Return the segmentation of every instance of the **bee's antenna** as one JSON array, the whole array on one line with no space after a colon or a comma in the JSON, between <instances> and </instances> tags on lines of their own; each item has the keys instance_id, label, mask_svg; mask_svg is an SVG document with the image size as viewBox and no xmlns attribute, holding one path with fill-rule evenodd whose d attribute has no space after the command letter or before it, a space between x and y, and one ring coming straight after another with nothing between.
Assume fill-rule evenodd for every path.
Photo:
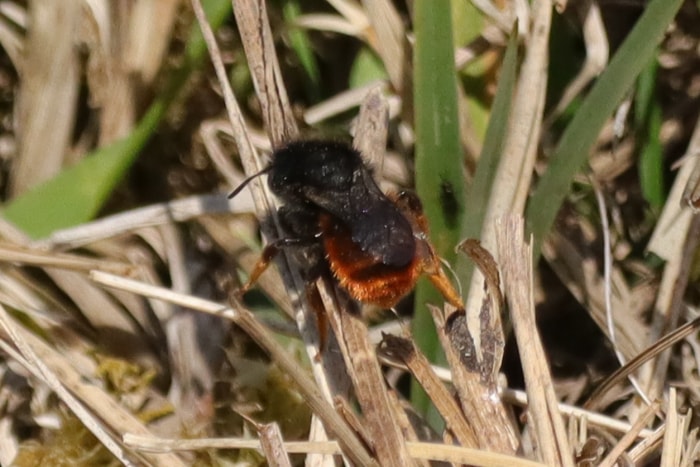
<instances>
[{"instance_id":1,"label":"bee's antenna","mask_svg":"<svg viewBox=\"0 0 700 467\"><path fill-rule=\"evenodd\" d=\"M228 195L228 200L233 198L242 191L249 182L258 177L268 172L272 169L272 163L265 168L258 172L248 177L239 185Z\"/></svg>"}]
</instances>

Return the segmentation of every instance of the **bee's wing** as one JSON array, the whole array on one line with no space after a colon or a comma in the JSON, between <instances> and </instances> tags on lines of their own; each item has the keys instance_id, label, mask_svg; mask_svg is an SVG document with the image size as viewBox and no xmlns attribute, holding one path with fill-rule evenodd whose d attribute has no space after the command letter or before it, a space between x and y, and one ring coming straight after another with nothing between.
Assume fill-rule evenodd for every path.
<instances>
[{"instance_id":1,"label":"bee's wing","mask_svg":"<svg viewBox=\"0 0 700 467\"><path fill-rule=\"evenodd\" d=\"M373 206L370 210L362 212L356 221L350 225L352 240L360 246L362 250L367 252L378 258L384 264L388 266L402 267L411 263L415 257L416 244L410 224L390 202L383 202Z\"/></svg>"},{"instance_id":2,"label":"bee's wing","mask_svg":"<svg viewBox=\"0 0 700 467\"><path fill-rule=\"evenodd\" d=\"M411 262L415 254L415 241L410 223L391 200L384 195L374 181L369 170L363 167L355 173L351 188L345 191L316 193L311 188L307 193L308 199L331 214L349 229L353 243L357 244L361 250L375 257L380 262L388 266L403 267Z\"/></svg>"}]
</instances>

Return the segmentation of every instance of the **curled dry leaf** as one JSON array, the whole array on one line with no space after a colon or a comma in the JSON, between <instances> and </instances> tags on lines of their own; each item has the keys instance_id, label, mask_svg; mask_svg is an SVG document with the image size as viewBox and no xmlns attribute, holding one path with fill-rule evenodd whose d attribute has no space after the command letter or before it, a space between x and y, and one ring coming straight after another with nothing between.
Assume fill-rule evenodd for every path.
<instances>
[{"instance_id":1,"label":"curled dry leaf","mask_svg":"<svg viewBox=\"0 0 700 467\"><path fill-rule=\"evenodd\" d=\"M446 322L446 331L449 336L453 346L459 351L460 357L467 368L480 373L482 382L490 387L495 391L497 387L498 372L501 365L505 343L503 333L501 318L503 307L503 298L500 288L500 279L497 265L492 255L480 245L479 240L469 239L461 243L458 249L468 255L476 264L484 276L484 297L479 314L479 348L475 347L476 340L471 336L467 323L466 311L462 310L457 310L449 316Z\"/></svg>"}]
</instances>

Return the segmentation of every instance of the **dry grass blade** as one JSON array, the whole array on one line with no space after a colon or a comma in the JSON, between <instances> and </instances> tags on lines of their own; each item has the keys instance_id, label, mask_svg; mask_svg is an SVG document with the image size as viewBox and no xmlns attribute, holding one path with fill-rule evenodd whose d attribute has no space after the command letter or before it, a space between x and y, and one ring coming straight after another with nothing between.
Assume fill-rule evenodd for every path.
<instances>
[{"instance_id":1,"label":"dry grass blade","mask_svg":"<svg viewBox=\"0 0 700 467\"><path fill-rule=\"evenodd\" d=\"M513 22L513 12L511 11L504 12L490 0L474 0L473 2L474 6L480 10L483 14L497 25L502 31L507 32L510 30Z\"/></svg>"},{"instance_id":2,"label":"dry grass blade","mask_svg":"<svg viewBox=\"0 0 700 467\"><path fill-rule=\"evenodd\" d=\"M366 429L362 423L358 415L348 400L341 397L334 397L334 406L336 410L346 422L353 431L358 434L359 438L364 441L365 445L370 445L370 438Z\"/></svg>"},{"instance_id":3,"label":"dry grass blade","mask_svg":"<svg viewBox=\"0 0 700 467\"><path fill-rule=\"evenodd\" d=\"M563 421L558 408L549 370L535 322L532 286L532 261L531 248L524 243L524 222L520 216L507 216L500 221L496 233L505 293L508 302L518 347L521 357L530 410L529 417L533 422L538 448L545 463L552 465L574 466L572 452L567 439Z\"/></svg>"},{"instance_id":4,"label":"dry grass blade","mask_svg":"<svg viewBox=\"0 0 700 467\"><path fill-rule=\"evenodd\" d=\"M141 228L161 225L173 222L183 222L199 216L232 212L245 213L253 210L253 205L242 197L234 202L227 199L225 195L217 194L213 195L200 195L134 209L109 216L68 229L54 231L50 236L34 243L38 247L69 249L76 248L91 243L125 234Z\"/></svg>"},{"instance_id":5,"label":"dry grass blade","mask_svg":"<svg viewBox=\"0 0 700 467\"><path fill-rule=\"evenodd\" d=\"M664 436L662 454L660 465L662 467L672 467L681 466L681 456L683 441L687 434L687 418L682 416L678 412L676 388L670 388L668 408L667 412L666 429Z\"/></svg>"},{"instance_id":6,"label":"dry grass blade","mask_svg":"<svg viewBox=\"0 0 700 467\"><path fill-rule=\"evenodd\" d=\"M445 421L447 428L462 447L478 447L478 442L473 429L467 422L460 408L450 393L432 369L428 360L415 346L411 340L387 334L380 345L380 349L389 356L404 363L409 370L426 392Z\"/></svg>"},{"instance_id":7,"label":"dry grass blade","mask_svg":"<svg viewBox=\"0 0 700 467\"><path fill-rule=\"evenodd\" d=\"M0 262L13 263L43 267L50 267L85 272L96 269L121 275L130 275L133 271L133 266L127 264L114 261L103 260L72 254L64 254L27 248L8 243L0 242Z\"/></svg>"},{"instance_id":8,"label":"dry grass blade","mask_svg":"<svg viewBox=\"0 0 700 467\"><path fill-rule=\"evenodd\" d=\"M686 324L666 335L644 351L613 373L602 383L595 390L583 406L586 410L596 410L601 405L604 395L615 385L649 361L698 330L700 327L700 317Z\"/></svg>"},{"instance_id":9,"label":"dry grass blade","mask_svg":"<svg viewBox=\"0 0 700 467\"><path fill-rule=\"evenodd\" d=\"M88 64L88 78L93 105L101 109L99 116L99 144L103 146L129 134L142 110L141 105L163 64L176 22L180 2L176 0L162 0L150 1L138 0L129 4L116 4L104 5L97 2L87 2L80 29L81 39L90 50Z\"/></svg>"},{"instance_id":10,"label":"dry grass blade","mask_svg":"<svg viewBox=\"0 0 700 467\"><path fill-rule=\"evenodd\" d=\"M138 42L140 38L132 38L130 27L130 10L126 4L118 4L111 8L104 10L95 6L91 9L92 17L85 21L85 41L91 44L95 52L91 57L90 74L93 97L103 111L100 115L100 145L105 145L128 135L132 128L138 111L133 78L139 75L139 70L135 68L130 70L126 62L131 54L130 45ZM163 16L167 17L167 9ZM163 41L162 37L155 41ZM154 26L159 22L154 20Z\"/></svg>"},{"instance_id":11,"label":"dry grass blade","mask_svg":"<svg viewBox=\"0 0 700 467\"><path fill-rule=\"evenodd\" d=\"M520 71L509 123L509 127L496 174L492 184L480 238L486 250L496 251L494 230L496 221L500 216L510 212L522 213L526 203L535 162L542 124L547 83L547 74L549 43L549 32L551 24L552 8L552 0L535 0L532 5L532 23L524 60ZM469 290L467 310L476 310L480 308L483 297L481 273L477 272L473 275Z\"/></svg>"},{"instance_id":12,"label":"dry grass blade","mask_svg":"<svg viewBox=\"0 0 700 467\"><path fill-rule=\"evenodd\" d=\"M459 446L420 442L408 442L407 447L412 457L425 460L469 465L477 467L498 467L502 466L519 467L545 467L545 464L501 454ZM223 439L168 439L126 434L124 438L125 444L143 451L162 452L196 450L211 448L235 448L260 449L260 442L256 440L227 438ZM307 453L338 454L340 450L336 442L284 442L284 448L288 453Z\"/></svg>"},{"instance_id":13,"label":"dry grass blade","mask_svg":"<svg viewBox=\"0 0 700 467\"><path fill-rule=\"evenodd\" d=\"M213 32L207 21L203 8L199 0L192 0L193 10L199 24L213 64L218 80L222 87L223 96L233 136L243 165L247 174L257 173L260 169L258 156L248 132L242 112L228 82L228 76ZM269 211L270 202L264 193L264 189L262 183L253 183L251 189L258 212L265 213Z\"/></svg>"},{"instance_id":14,"label":"dry grass blade","mask_svg":"<svg viewBox=\"0 0 700 467\"><path fill-rule=\"evenodd\" d=\"M288 99L276 54L264 1L260 0L238 0L235 5L234 11L250 68L256 88L256 93L261 104L264 121L274 147L280 146L285 142L298 138L298 129Z\"/></svg>"},{"instance_id":15,"label":"dry grass blade","mask_svg":"<svg viewBox=\"0 0 700 467\"><path fill-rule=\"evenodd\" d=\"M676 388L670 388L669 394L665 436L664 437L660 467L673 467L677 466L688 467L697 465L697 457L700 450L700 441L698 438L698 428L693 426L693 413L692 408L683 414L678 405L678 397Z\"/></svg>"},{"instance_id":16,"label":"dry grass blade","mask_svg":"<svg viewBox=\"0 0 700 467\"><path fill-rule=\"evenodd\" d=\"M75 48L75 34L81 19L81 1L71 0L63 2L50 2L36 3L29 9L31 28L24 49L25 59L22 65L23 80L19 127L22 131L19 140L20 154L15 162L11 184L11 192L15 196L44 181L58 173L68 152L70 142L79 84L77 52Z\"/></svg>"},{"instance_id":17,"label":"dry grass blade","mask_svg":"<svg viewBox=\"0 0 700 467\"><path fill-rule=\"evenodd\" d=\"M169 452L210 449L262 449L261 441L248 438L208 438L186 439L169 439L138 435L128 433L123 436L124 444L144 452ZM314 442L299 441L295 442L284 442L283 446L286 453L314 453L336 455L342 453L340 447L336 441Z\"/></svg>"},{"instance_id":18,"label":"dry grass blade","mask_svg":"<svg viewBox=\"0 0 700 467\"><path fill-rule=\"evenodd\" d=\"M353 22L337 15L329 14L306 14L297 18L295 22L297 26L324 31L334 32L351 36L360 37L364 35L368 27L366 17L360 12L359 22Z\"/></svg>"},{"instance_id":19,"label":"dry grass blade","mask_svg":"<svg viewBox=\"0 0 700 467\"><path fill-rule=\"evenodd\" d=\"M367 328L359 315L359 310L356 304L346 301L345 306L338 307L336 299L331 295L333 288L321 283L319 288L325 309L341 309L338 313L328 315L329 322L337 339L355 390L355 395L362 410L367 434L380 464L399 466L412 465L405 445L405 441L394 405L390 402L385 381L378 362L374 347L370 341Z\"/></svg>"},{"instance_id":20,"label":"dry grass blade","mask_svg":"<svg viewBox=\"0 0 700 467\"><path fill-rule=\"evenodd\" d=\"M388 130L388 104L386 100L382 95L381 87L373 86L366 94L363 98L359 113L355 130L354 144L356 149L360 152L367 163L371 167L378 173L382 173L382 165L384 161L384 157Z\"/></svg>"},{"instance_id":21,"label":"dry grass blade","mask_svg":"<svg viewBox=\"0 0 700 467\"><path fill-rule=\"evenodd\" d=\"M628 456L635 465L643 465L646 460L654 456L656 450L661 444L665 434L666 424L662 424L647 437L636 444L633 448L628 451Z\"/></svg>"},{"instance_id":22,"label":"dry grass blade","mask_svg":"<svg viewBox=\"0 0 700 467\"><path fill-rule=\"evenodd\" d=\"M23 49L24 45L22 35L14 26L12 22L26 29L26 11L18 5L11 4L0 5L0 45L7 54L13 65L21 73L23 58Z\"/></svg>"},{"instance_id":23,"label":"dry grass blade","mask_svg":"<svg viewBox=\"0 0 700 467\"><path fill-rule=\"evenodd\" d=\"M493 250L494 245L494 231L496 219L507 211L522 212L527 196L540 133L547 79L545 73L548 63L548 41L552 10L552 0L537 0L533 2L531 17L533 22L524 61L521 69L513 106L508 135L503 148L503 155L499 162L499 168L491 190L492 195L484 223L484 228L481 238L486 249Z\"/></svg>"},{"instance_id":24,"label":"dry grass blade","mask_svg":"<svg viewBox=\"0 0 700 467\"><path fill-rule=\"evenodd\" d=\"M128 44L129 48L124 58L127 68L138 75L143 83L149 83L153 82L162 64L169 45L168 39L177 19L181 6L181 0L139 0L134 5L131 18Z\"/></svg>"},{"instance_id":25,"label":"dry grass blade","mask_svg":"<svg viewBox=\"0 0 700 467\"><path fill-rule=\"evenodd\" d=\"M620 440L616 445L599 465L599 467L613 467L618 460L618 459L634 441L640 431L653 420L659 409L660 405L658 401L656 401L646 408L642 415L639 417L631 428Z\"/></svg>"},{"instance_id":26,"label":"dry grass blade","mask_svg":"<svg viewBox=\"0 0 700 467\"><path fill-rule=\"evenodd\" d=\"M270 423L258 427L258 431L260 438L261 446L267 461L270 466L291 467L291 463L283 442L282 435L278 424L274 423Z\"/></svg>"},{"instance_id":27,"label":"dry grass blade","mask_svg":"<svg viewBox=\"0 0 700 467\"><path fill-rule=\"evenodd\" d=\"M367 17L372 25L376 37L370 37L370 42L380 55L389 75L394 88L399 92L406 87L405 82L412 74L406 58L407 42L403 24L400 17L393 4L387 0L362 0L367 13Z\"/></svg>"},{"instance_id":28,"label":"dry grass blade","mask_svg":"<svg viewBox=\"0 0 700 467\"><path fill-rule=\"evenodd\" d=\"M685 238L690 227L693 210L687 207L693 207L695 202L697 185L700 180L700 159L694 154L700 154L700 122L698 122L684 159L684 162L674 181L663 210L658 220L651 238L647 246L648 251L652 252L667 261L673 261L681 255Z\"/></svg>"},{"instance_id":29,"label":"dry grass blade","mask_svg":"<svg viewBox=\"0 0 700 467\"><path fill-rule=\"evenodd\" d=\"M631 424L600 413L586 410L576 406L559 402L558 408L561 413L573 418L586 419L588 426L595 426L610 431L624 434L631 429ZM522 391L504 388L502 390L502 396L504 400L512 404L527 407L528 403L526 394ZM639 436L643 439L653 436L654 433L648 429L644 429L639 432Z\"/></svg>"},{"instance_id":30,"label":"dry grass blade","mask_svg":"<svg viewBox=\"0 0 700 467\"><path fill-rule=\"evenodd\" d=\"M368 84L344 91L309 108L304 112L303 119L309 125L315 125L356 107L367 98L365 97L376 88L386 93L389 84L384 80L374 80Z\"/></svg>"},{"instance_id":31,"label":"dry grass blade","mask_svg":"<svg viewBox=\"0 0 700 467\"><path fill-rule=\"evenodd\" d=\"M444 462L448 462L457 465L465 465L483 467L500 467L504 466L515 467L544 467L546 464L541 463L504 454L491 452L481 449L477 449L447 444L425 443L408 443L408 448L412 457L419 459L423 459Z\"/></svg>"}]
</instances>

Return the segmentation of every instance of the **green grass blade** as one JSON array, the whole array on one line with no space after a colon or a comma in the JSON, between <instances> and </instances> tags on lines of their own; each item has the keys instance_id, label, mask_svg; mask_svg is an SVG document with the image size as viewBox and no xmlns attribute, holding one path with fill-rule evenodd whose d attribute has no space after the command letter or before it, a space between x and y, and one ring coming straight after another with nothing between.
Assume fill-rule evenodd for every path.
<instances>
[{"instance_id":1,"label":"green grass blade","mask_svg":"<svg viewBox=\"0 0 700 467\"><path fill-rule=\"evenodd\" d=\"M21 229L32 238L42 238L57 229L72 226L92 219L103 205L111 192L127 171L159 124L168 108L192 71L200 65L205 55L206 48L199 29L195 23L190 34L185 53L186 60L184 65L172 75L165 89L149 108L131 135L106 147L99 148L75 165L64 170L56 176L6 204L2 210L2 215ZM231 13L231 2L227 0L206 0L204 6L213 28L217 26Z\"/></svg>"},{"instance_id":2,"label":"green grass blade","mask_svg":"<svg viewBox=\"0 0 700 467\"><path fill-rule=\"evenodd\" d=\"M660 213L665 201L666 195L666 191L664 179L663 145L660 138L661 127L663 120L662 111L660 106L657 103L651 110L648 121L644 128L647 130L647 137L643 144L639 162L639 170L640 186L645 199L656 214Z\"/></svg>"},{"instance_id":3,"label":"green grass blade","mask_svg":"<svg viewBox=\"0 0 700 467\"><path fill-rule=\"evenodd\" d=\"M644 197L654 212L658 214L661 210L665 199L664 166L663 159L663 145L660 138L661 126L663 122L662 108L656 98L656 90L658 63L655 57L640 75L634 101L634 126L641 149L639 157L639 172L640 186Z\"/></svg>"},{"instance_id":4,"label":"green grass blade","mask_svg":"<svg viewBox=\"0 0 700 467\"><path fill-rule=\"evenodd\" d=\"M557 147L551 157L548 170L541 179L529 202L526 212L528 226L535 239L535 255L538 257L542 242L552 226L557 213L567 194L574 176L585 163L602 127L642 70L653 57L666 29L680 7L682 0L651 0L637 23L611 60L609 65L601 75L564 132Z\"/></svg>"},{"instance_id":5,"label":"green grass blade","mask_svg":"<svg viewBox=\"0 0 700 467\"><path fill-rule=\"evenodd\" d=\"M2 211L2 215L21 229L32 238L40 238L48 235L54 230L71 226L87 221L96 214L111 191L135 158L147 139L149 132L136 130L129 137L94 152L77 164L64 170L53 178L11 201ZM149 112L149 120L153 120L153 114Z\"/></svg>"},{"instance_id":6,"label":"green grass blade","mask_svg":"<svg viewBox=\"0 0 700 467\"><path fill-rule=\"evenodd\" d=\"M439 253L449 261L455 258L454 248L459 239L465 187L459 133L457 99L457 82L454 61L450 0L416 0L414 7L414 21L416 42L414 52L414 93L416 145L415 166L416 188L423 202L426 216L431 227L431 238ZM425 281L420 281L416 291L416 310L413 329L417 343L430 359L438 359L441 351L430 315L425 308L426 303L443 303L442 297ZM416 389L414 393L414 402L418 410L427 410L429 400ZM445 187L449 188L449 203L444 203Z\"/></svg>"}]
</instances>

